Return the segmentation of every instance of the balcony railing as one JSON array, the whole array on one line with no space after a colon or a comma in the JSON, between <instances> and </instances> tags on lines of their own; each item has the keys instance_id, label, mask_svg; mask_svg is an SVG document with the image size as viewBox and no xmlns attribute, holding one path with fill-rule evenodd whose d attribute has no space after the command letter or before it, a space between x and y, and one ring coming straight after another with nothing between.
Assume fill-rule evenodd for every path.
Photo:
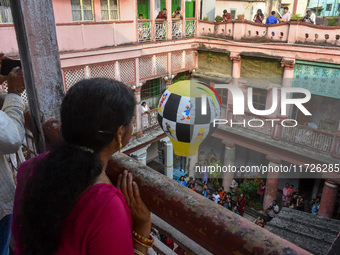
<instances>
[{"instance_id":1,"label":"balcony railing","mask_svg":"<svg viewBox=\"0 0 340 255\"><path fill-rule=\"evenodd\" d=\"M167 30L167 26L166 21L162 20L156 20L155 25L155 41L161 41L166 40L167 36L166 32Z\"/></svg>"},{"instance_id":2,"label":"balcony railing","mask_svg":"<svg viewBox=\"0 0 340 255\"><path fill-rule=\"evenodd\" d=\"M151 129L156 126L158 126L157 111L157 109L153 109L149 111L141 114L141 118L142 128L143 132L145 130Z\"/></svg>"},{"instance_id":3,"label":"balcony railing","mask_svg":"<svg viewBox=\"0 0 340 255\"><path fill-rule=\"evenodd\" d=\"M139 19L138 24L138 41L141 42L146 42L151 41L151 21L147 20L144 20L140 21Z\"/></svg>"},{"instance_id":4,"label":"balcony railing","mask_svg":"<svg viewBox=\"0 0 340 255\"><path fill-rule=\"evenodd\" d=\"M180 19L172 19L172 39L181 39L182 37L182 29L183 21Z\"/></svg>"},{"instance_id":5,"label":"balcony railing","mask_svg":"<svg viewBox=\"0 0 340 255\"><path fill-rule=\"evenodd\" d=\"M327 153L331 152L332 148L332 144L336 134L320 130L311 128L299 124L294 127L287 127L283 128L281 139L286 141L292 143L304 146L318 151Z\"/></svg>"},{"instance_id":6,"label":"balcony railing","mask_svg":"<svg viewBox=\"0 0 340 255\"><path fill-rule=\"evenodd\" d=\"M198 24L198 36L203 36L222 38L233 40L245 41L257 43L265 42L284 43L332 46L340 46L340 36L339 31L340 27L318 26L303 22L293 21L286 23L273 24L273 25L260 24L249 21L229 21L224 23L220 22L212 22L200 20Z\"/></svg>"},{"instance_id":7,"label":"balcony railing","mask_svg":"<svg viewBox=\"0 0 340 255\"><path fill-rule=\"evenodd\" d=\"M196 35L196 19L194 18L186 18L185 21L185 36L186 38L195 37Z\"/></svg>"},{"instance_id":8,"label":"balcony railing","mask_svg":"<svg viewBox=\"0 0 340 255\"><path fill-rule=\"evenodd\" d=\"M270 138L283 141L302 148L308 148L317 152L324 154L328 156L332 155L333 157L340 158L340 137L338 134L325 131L298 124L295 127L293 122L290 127L284 127L279 124L281 120L273 122L269 120L273 118L254 115L254 114L247 112L243 115L232 115L232 106L228 104L228 108L224 107L222 112L226 114L228 121L232 119L233 123L238 122L232 127L244 129L253 133L260 133ZM248 124L250 120L254 120L254 123ZM263 125L260 127L251 127L251 126ZM287 121L285 125L290 125ZM244 121L246 125L242 125Z\"/></svg>"}]
</instances>

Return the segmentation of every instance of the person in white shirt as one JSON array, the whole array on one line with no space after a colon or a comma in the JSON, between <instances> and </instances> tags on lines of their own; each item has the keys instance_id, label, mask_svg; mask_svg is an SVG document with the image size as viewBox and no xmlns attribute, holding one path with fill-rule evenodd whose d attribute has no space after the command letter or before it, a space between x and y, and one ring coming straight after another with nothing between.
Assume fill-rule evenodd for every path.
<instances>
[{"instance_id":1,"label":"person in white shirt","mask_svg":"<svg viewBox=\"0 0 340 255\"><path fill-rule=\"evenodd\" d=\"M314 24L315 26L316 22L316 16L315 14L310 11L312 10L307 10L306 14L302 21L307 22L305 23Z\"/></svg>"},{"instance_id":2,"label":"person in white shirt","mask_svg":"<svg viewBox=\"0 0 340 255\"><path fill-rule=\"evenodd\" d=\"M150 109L146 103L147 102L142 102L141 106L142 120L142 128L148 128L149 124L148 118L149 120L149 118L147 113L151 110ZM144 113L146 114L143 114Z\"/></svg>"},{"instance_id":3,"label":"person in white shirt","mask_svg":"<svg viewBox=\"0 0 340 255\"><path fill-rule=\"evenodd\" d=\"M277 202L275 199L271 205L270 203L270 205L267 209L268 213L269 221L276 216L277 213L278 215L279 211L279 205L278 207Z\"/></svg>"},{"instance_id":4,"label":"person in white shirt","mask_svg":"<svg viewBox=\"0 0 340 255\"><path fill-rule=\"evenodd\" d=\"M278 20L281 22L289 22L291 18L291 14L287 11L289 11L289 8L288 7L284 7L284 13L281 18L281 19Z\"/></svg>"},{"instance_id":5,"label":"person in white shirt","mask_svg":"<svg viewBox=\"0 0 340 255\"><path fill-rule=\"evenodd\" d=\"M215 203L219 203L220 199L220 195L219 195L217 190L216 189L213 195L212 194L213 200Z\"/></svg>"},{"instance_id":6,"label":"person in white shirt","mask_svg":"<svg viewBox=\"0 0 340 255\"><path fill-rule=\"evenodd\" d=\"M24 122L24 103L20 95L24 90L25 88L22 71L19 67L14 67L7 77L0 75L0 84L7 80L8 92L6 96L0 112L0 254L8 254L9 252L10 229L12 218L15 189L15 182L13 173L5 155L15 153L18 151L22 144L25 135ZM0 53L0 65L2 64L2 60L9 59L2 53Z\"/></svg>"}]
</instances>

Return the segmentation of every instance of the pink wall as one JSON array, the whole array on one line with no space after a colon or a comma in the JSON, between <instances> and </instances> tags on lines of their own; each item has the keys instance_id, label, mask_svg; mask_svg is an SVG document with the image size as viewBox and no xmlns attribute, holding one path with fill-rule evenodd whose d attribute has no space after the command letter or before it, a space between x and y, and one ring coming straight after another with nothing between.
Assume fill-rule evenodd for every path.
<instances>
[{"instance_id":1,"label":"pink wall","mask_svg":"<svg viewBox=\"0 0 340 255\"><path fill-rule=\"evenodd\" d=\"M53 5L55 18L55 22L56 24L61 23L71 23L73 22L72 18L71 1L72 0L53 0Z\"/></svg>"},{"instance_id":2,"label":"pink wall","mask_svg":"<svg viewBox=\"0 0 340 255\"><path fill-rule=\"evenodd\" d=\"M340 27L329 27L317 26L300 22L293 21L288 23L283 23L272 25L258 24L248 21L240 21L236 20L236 21L225 23L220 23L205 21L200 21L198 27L199 36L216 36L218 37L229 36L236 40L247 40L255 43L257 42L272 41L305 44L305 43L326 46L340 46Z\"/></svg>"},{"instance_id":3,"label":"pink wall","mask_svg":"<svg viewBox=\"0 0 340 255\"><path fill-rule=\"evenodd\" d=\"M1 37L0 52L4 52L6 55L11 56L17 56L18 54L18 48L15 31L13 26L1 26L0 29Z\"/></svg>"}]
</instances>

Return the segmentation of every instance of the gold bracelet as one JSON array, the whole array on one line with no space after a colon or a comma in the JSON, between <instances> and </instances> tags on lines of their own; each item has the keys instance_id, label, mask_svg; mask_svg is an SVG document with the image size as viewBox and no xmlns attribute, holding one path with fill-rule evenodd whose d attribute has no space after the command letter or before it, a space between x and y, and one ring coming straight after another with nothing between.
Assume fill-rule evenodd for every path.
<instances>
[{"instance_id":1,"label":"gold bracelet","mask_svg":"<svg viewBox=\"0 0 340 255\"><path fill-rule=\"evenodd\" d=\"M136 249L134 249L134 254L140 255L144 255L145 254Z\"/></svg>"},{"instance_id":2,"label":"gold bracelet","mask_svg":"<svg viewBox=\"0 0 340 255\"><path fill-rule=\"evenodd\" d=\"M137 242L139 244L143 246L148 248L152 248L153 246L153 244L149 245L150 244L146 244L133 237L133 240Z\"/></svg>"},{"instance_id":3,"label":"gold bracelet","mask_svg":"<svg viewBox=\"0 0 340 255\"><path fill-rule=\"evenodd\" d=\"M133 238L147 245L151 245L151 247L154 241L154 239L152 235L149 235L149 238L147 238L139 234L133 230L132 231Z\"/></svg>"}]
</instances>

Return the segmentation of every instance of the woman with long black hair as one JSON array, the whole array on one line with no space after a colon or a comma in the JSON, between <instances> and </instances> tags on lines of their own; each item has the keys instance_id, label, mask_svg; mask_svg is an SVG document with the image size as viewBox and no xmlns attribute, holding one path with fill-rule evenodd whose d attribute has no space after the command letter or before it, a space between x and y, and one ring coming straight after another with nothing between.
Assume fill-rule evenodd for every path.
<instances>
[{"instance_id":1,"label":"woman with long black hair","mask_svg":"<svg viewBox=\"0 0 340 255\"><path fill-rule=\"evenodd\" d=\"M22 164L18 172L18 186L16 191L12 229L16 245L15 254L24 255L72 254L77 255L87 254L114 255L146 254L148 247L152 246L153 239L150 235L151 223L150 212L142 201L139 192L137 184L133 180L133 176L125 170L123 174L119 176L117 187L113 186L105 171L110 156L128 143L132 133L132 126L131 122L135 107L135 100L132 91L123 83L108 79L97 78L84 80L79 82L69 89L62 103L61 110L62 134L66 144L52 151L38 156Z\"/></svg>"}]
</instances>

